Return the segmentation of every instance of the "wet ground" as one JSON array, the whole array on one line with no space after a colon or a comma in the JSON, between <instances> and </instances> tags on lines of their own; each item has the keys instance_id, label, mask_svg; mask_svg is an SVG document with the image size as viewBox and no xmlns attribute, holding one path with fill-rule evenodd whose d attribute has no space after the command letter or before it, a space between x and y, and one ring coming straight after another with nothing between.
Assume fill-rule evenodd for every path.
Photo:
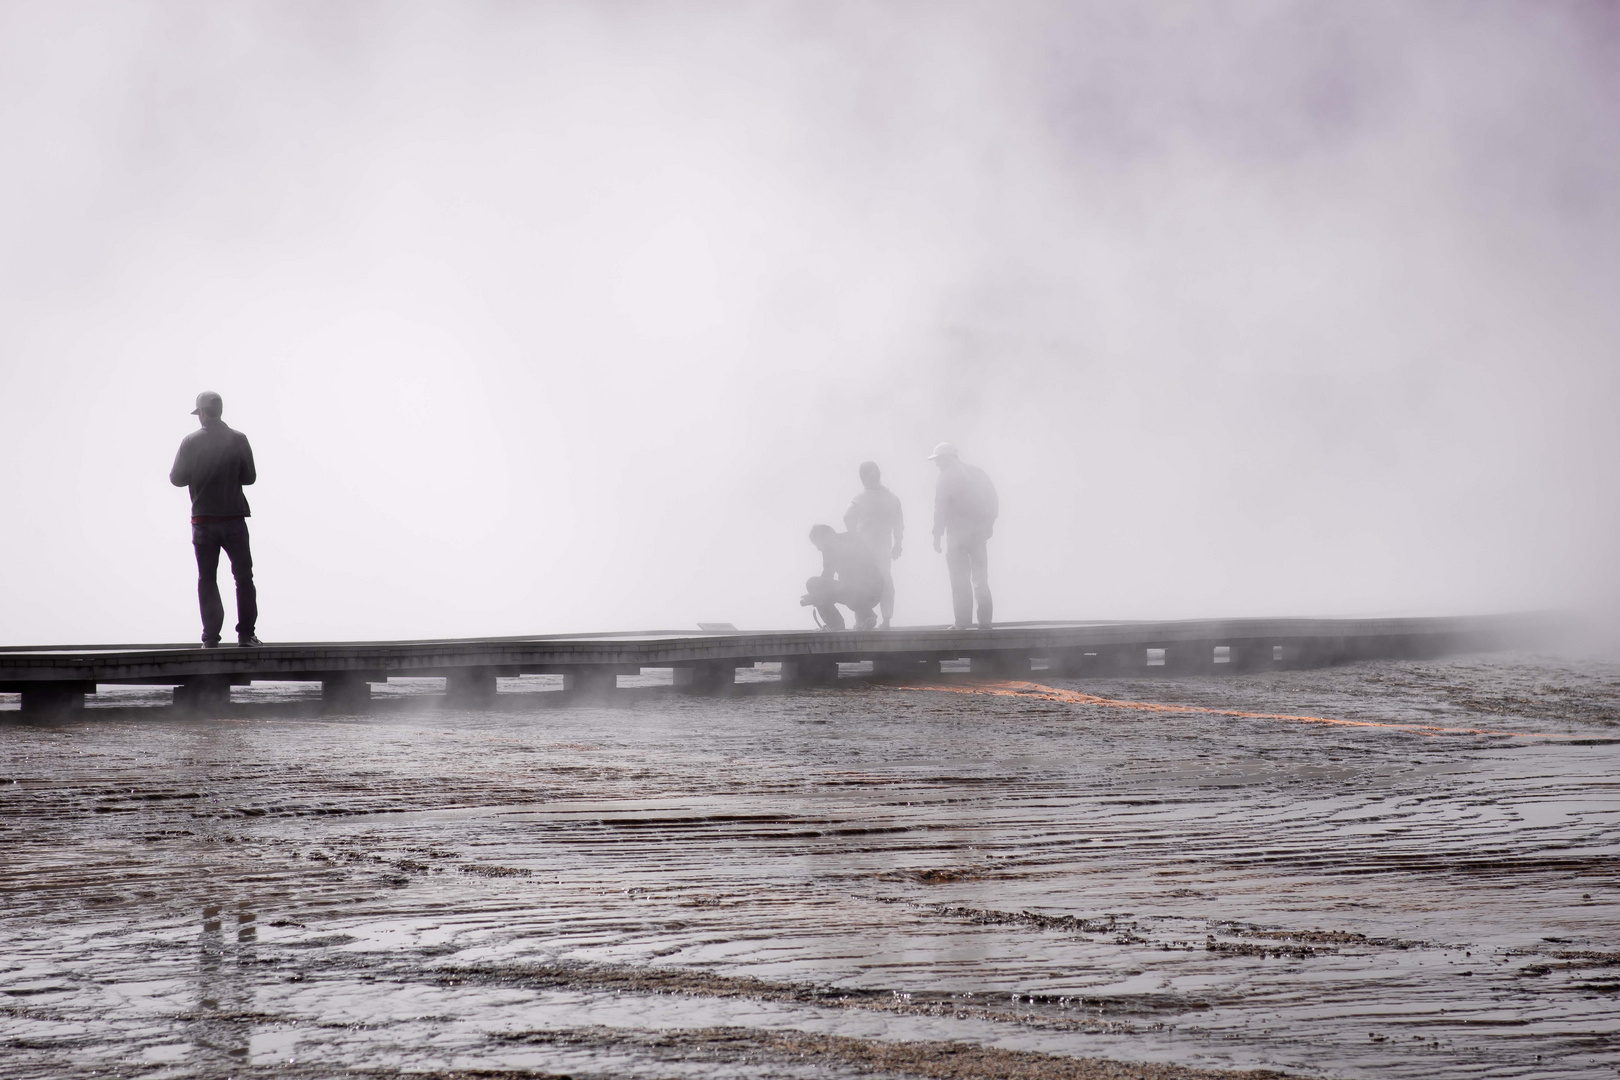
<instances>
[{"instance_id":1,"label":"wet ground","mask_svg":"<svg viewBox=\"0 0 1620 1080\"><path fill-rule=\"evenodd\" d=\"M225 718L188 718L150 706L165 690L104 691L73 721L26 723L0 710L0 1074L15 1076L424 1075L706 1077L1176 1077L1239 1069L1334 1077L1620 1076L1620 665L1500 655L1250 676L978 684L961 675L934 687L879 686L851 677L834 688L783 693L766 670L731 698L627 689L613 703L563 705L546 678L502 681L510 696L486 712L444 708L436 681L393 682L364 715L323 714L310 686L244 687Z\"/></svg>"}]
</instances>

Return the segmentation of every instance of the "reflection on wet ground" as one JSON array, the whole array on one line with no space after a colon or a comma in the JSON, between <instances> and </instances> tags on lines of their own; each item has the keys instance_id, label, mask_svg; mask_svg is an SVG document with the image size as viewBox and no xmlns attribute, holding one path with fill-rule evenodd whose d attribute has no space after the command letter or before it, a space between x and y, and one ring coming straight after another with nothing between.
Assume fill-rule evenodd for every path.
<instances>
[{"instance_id":1,"label":"reflection on wet ground","mask_svg":"<svg viewBox=\"0 0 1620 1080\"><path fill-rule=\"evenodd\" d=\"M592 1076L1121 1076L1086 1058L1341 1077L1612 1076L1620 1069L1620 922L1615 908L1620 831L1620 666L1519 657L1481 657L1245 677L1066 681L905 687L864 683L782 694L770 685L718 699L632 691L611 704L556 706L557 694L514 694L493 711L458 712L427 696L433 685L395 684L365 716L321 715L307 687L244 687L225 720L130 708L155 691L106 691L75 721L0 724L0 1042L4 1075L327 1075L339 1069ZM1377 728L1292 722L1292 715L1368 722ZM1206 711L1129 710L1118 703L1174 704ZM1428 734L1401 726L1514 732Z\"/></svg>"}]
</instances>

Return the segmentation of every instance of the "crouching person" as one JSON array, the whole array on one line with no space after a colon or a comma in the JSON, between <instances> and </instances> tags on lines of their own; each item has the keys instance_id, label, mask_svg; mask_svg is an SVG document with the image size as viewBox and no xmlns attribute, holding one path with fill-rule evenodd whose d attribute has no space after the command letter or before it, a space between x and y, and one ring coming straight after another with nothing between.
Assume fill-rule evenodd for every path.
<instances>
[{"instance_id":1,"label":"crouching person","mask_svg":"<svg viewBox=\"0 0 1620 1080\"><path fill-rule=\"evenodd\" d=\"M883 573L871 546L853 533L838 533L831 526L820 524L811 527L809 538L823 555L823 570L821 575L807 579L805 595L800 600L801 606L814 606L827 630L844 630L847 624L837 605L848 607L855 617L855 630L871 630L877 623L876 608L883 596Z\"/></svg>"}]
</instances>

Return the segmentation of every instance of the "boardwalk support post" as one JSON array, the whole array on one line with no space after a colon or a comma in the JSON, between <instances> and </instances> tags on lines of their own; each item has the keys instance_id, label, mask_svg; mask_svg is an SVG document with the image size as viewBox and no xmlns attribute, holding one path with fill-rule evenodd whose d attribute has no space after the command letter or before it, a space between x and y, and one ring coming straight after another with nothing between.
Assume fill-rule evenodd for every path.
<instances>
[{"instance_id":1,"label":"boardwalk support post","mask_svg":"<svg viewBox=\"0 0 1620 1080\"><path fill-rule=\"evenodd\" d=\"M174 688L173 703L176 708L191 711L204 712L221 710L230 704L230 690L233 680L229 675L207 675L190 678Z\"/></svg>"},{"instance_id":2,"label":"boardwalk support post","mask_svg":"<svg viewBox=\"0 0 1620 1080\"><path fill-rule=\"evenodd\" d=\"M1049 659L1048 673L1050 677L1073 678L1092 676L1099 673L1099 657L1098 653L1079 650L1069 650L1052 655Z\"/></svg>"},{"instance_id":3,"label":"boardwalk support post","mask_svg":"<svg viewBox=\"0 0 1620 1080\"><path fill-rule=\"evenodd\" d=\"M1229 665L1223 665L1234 671L1247 672L1270 670L1276 667L1274 643L1267 639L1245 639L1229 643Z\"/></svg>"},{"instance_id":4,"label":"boardwalk support post","mask_svg":"<svg viewBox=\"0 0 1620 1080\"><path fill-rule=\"evenodd\" d=\"M564 690L587 696L599 696L609 694L617 689L617 672L613 667L593 666L581 666L565 671L563 675Z\"/></svg>"},{"instance_id":5,"label":"boardwalk support post","mask_svg":"<svg viewBox=\"0 0 1620 1080\"><path fill-rule=\"evenodd\" d=\"M873 659L873 675L878 678L895 679L930 678L939 675L939 660L914 657L884 657L880 656Z\"/></svg>"},{"instance_id":6,"label":"boardwalk support post","mask_svg":"<svg viewBox=\"0 0 1620 1080\"><path fill-rule=\"evenodd\" d=\"M1023 653L996 652L976 654L970 657L970 672L975 675L999 678L1027 677L1032 669L1030 657Z\"/></svg>"},{"instance_id":7,"label":"boardwalk support post","mask_svg":"<svg viewBox=\"0 0 1620 1080\"><path fill-rule=\"evenodd\" d=\"M782 661L781 672L783 684L794 686L821 685L835 682L839 676L837 662L829 658L818 656L806 656L786 659Z\"/></svg>"},{"instance_id":8,"label":"boardwalk support post","mask_svg":"<svg viewBox=\"0 0 1620 1080\"><path fill-rule=\"evenodd\" d=\"M1208 674L1215 670L1215 643L1211 641L1171 642L1166 648L1165 667L1167 672L1185 674Z\"/></svg>"},{"instance_id":9,"label":"boardwalk support post","mask_svg":"<svg viewBox=\"0 0 1620 1080\"><path fill-rule=\"evenodd\" d=\"M1117 647L1099 649L1098 654L1100 673L1117 675L1138 673L1145 670L1147 666L1147 656L1144 648L1135 646L1121 646Z\"/></svg>"},{"instance_id":10,"label":"boardwalk support post","mask_svg":"<svg viewBox=\"0 0 1620 1080\"><path fill-rule=\"evenodd\" d=\"M330 707L345 708L363 706L371 700L371 687L365 673L349 672L326 675L321 681L323 704Z\"/></svg>"},{"instance_id":11,"label":"boardwalk support post","mask_svg":"<svg viewBox=\"0 0 1620 1080\"><path fill-rule=\"evenodd\" d=\"M454 671L447 676L446 699L452 703L466 705L490 704L494 701L498 692L495 672L491 669L474 667Z\"/></svg>"},{"instance_id":12,"label":"boardwalk support post","mask_svg":"<svg viewBox=\"0 0 1620 1080\"><path fill-rule=\"evenodd\" d=\"M95 682L43 682L27 684L20 688L21 696L21 713L26 717L45 717L77 712L83 709L85 695L97 692Z\"/></svg>"},{"instance_id":13,"label":"boardwalk support post","mask_svg":"<svg viewBox=\"0 0 1620 1080\"><path fill-rule=\"evenodd\" d=\"M673 669L674 687L693 693L723 693L735 686L736 663L732 661L702 662Z\"/></svg>"}]
</instances>

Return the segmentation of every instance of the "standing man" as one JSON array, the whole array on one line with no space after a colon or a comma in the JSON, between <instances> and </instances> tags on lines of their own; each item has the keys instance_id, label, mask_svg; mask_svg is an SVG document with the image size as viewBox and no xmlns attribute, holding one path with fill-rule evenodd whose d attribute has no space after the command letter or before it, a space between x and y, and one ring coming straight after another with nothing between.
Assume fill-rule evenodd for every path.
<instances>
[{"instance_id":1,"label":"standing man","mask_svg":"<svg viewBox=\"0 0 1620 1080\"><path fill-rule=\"evenodd\" d=\"M880 609L882 617L881 629L890 629L894 608L894 587L891 561L901 556L904 526L901 505L896 496L880 482L880 468L870 460L859 465L859 475L865 489L856 495L844 517L846 528L871 547L882 573L883 587Z\"/></svg>"},{"instance_id":2,"label":"standing man","mask_svg":"<svg viewBox=\"0 0 1620 1080\"><path fill-rule=\"evenodd\" d=\"M978 610L978 629L989 630L992 626L992 600L987 577L987 546L999 509L997 494L985 471L962 462L954 445L942 441L928 458L936 462L939 472L936 489L933 541L934 551L941 551L941 537L945 537L945 555L951 583L954 614L953 629L966 629L972 626L975 602Z\"/></svg>"},{"instance_id":3,"label":"standing man","mask_svg":"<svg viewBox=\"0 0 1620 1080\"><path fill-rule=\"evenodd\" d=\"M262 644L255 635L257 608L246 517L252 512L241 488L256 481L254 460L247 436L228 427L221 419L223 406L221 395L207 390L197 396L194 412L202 427L183 439L169 477L176 487L188 487L192 503L192 541L199 571L198 592L203 628L203 646L218 647L225 613L216 580L221 548L228 554L236 587L238 645L246 647Z\"/></svg>"}]
</instances>

